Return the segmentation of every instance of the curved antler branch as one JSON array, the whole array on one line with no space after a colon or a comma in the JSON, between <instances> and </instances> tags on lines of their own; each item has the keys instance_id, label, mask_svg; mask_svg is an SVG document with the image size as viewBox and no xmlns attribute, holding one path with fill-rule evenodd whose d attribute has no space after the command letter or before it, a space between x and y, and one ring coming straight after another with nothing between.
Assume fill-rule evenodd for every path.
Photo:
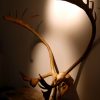
<instances>
[{"instance_id":1,"label":"curved antler branch","mask_svg":"<svg viewBox=\"0 0 100 100\"><path fill-rule=\"evenodd\" d=\"M58 86L61 82L62 83L68 73L72 71L75 67L87 57L92 48L92 44L93 45L96 34L96 12L95 15L95 19L93 16L93 11L94 5L93 7L94 3L92 1L92 8L89 8L89 4L88 3L90 1L87 0L87 3L86 5L82 0L79 1L79 2L75 0L64 0L62 1L67 1L78 6L84 10L91 22L92 26L92 33L90 41L85 51L81 57L72 65L69 69L62 73L61 77L57 80L56 85L51 86L54 87Z\"/></svg>"},{"instance_id":2,"label":"curved antler branch","mask_svg":"<svg viewBox=\"0 0 100 100\"><path fill-rule=\"evenodd\" d=\"M92 33L90 41L85 51L81 57L67 70L63 73L61 78L59 79L57 83L54 87L57 86L62 82L63 82L63 81L67 74L73 70L76 66L86 58L91 50L93 44L96 34L96 18L95 20L96 17L94 19L93 14L93 10L94 6L93 5L95 3L92 2L92 11L91 13L91 8L89 8L87 4L86 4L82 1L80 0L79 5L78 2L73 1L75 0L68 1L70 0L64 0L62 1L67 1L77 5L78 6L84 10L91 22L92 26ZM95 15L96 16L96 12Z\"/></svg>"},{"instance_id":3,"label":"curved antler branch","mask_svg":"<svg viewBox=\"0 0 100 100\"><path fill-rule=\"evenodd\" d=\"M4 16L4 19L17 24L27 29L31 32L35 34L43 43L47 48L49 53L50 61L51 71L53 75L54 73L54 77L57 72L58 74L57 66L56 66L54 57L52 51L50 47L43 37L30 25L28 24L24 21L20 19L11 17L12 16Z\"/></svg>"}]
</instances>

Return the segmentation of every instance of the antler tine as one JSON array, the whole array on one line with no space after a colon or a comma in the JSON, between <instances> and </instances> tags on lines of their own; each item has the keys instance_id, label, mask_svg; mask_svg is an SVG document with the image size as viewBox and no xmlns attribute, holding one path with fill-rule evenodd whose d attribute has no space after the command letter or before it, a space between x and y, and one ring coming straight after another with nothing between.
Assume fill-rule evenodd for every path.
<instances>
[{"instance_id":1,"label":"antler tine","mask_svg":"<svg viewBox=\"0 0 100 100\"><path fill-rule=\"evenodd\" d=\"M20 74L23 80L29 82L32 87L34 88L38 83L41 79L40 77L34 78L33 76L32 78L25 75L21 72L20 73ZM43 78L45 78L53 75L52 74L50 71L49 73L47 73L43 75L40 76Z\"/></svg>"},{"instance_id":2,"label":"antler tine","mask_svg":"<svg viewBox=\"0 0 100 100\"><path fill-rule=\"evenodd\" d=\"M29 8L25 8L22 14L21 18L23 19L24 16L28 9Z\"/></svg>"},{"instance_id":3,"label":"antler tine","mask_svg":"<svg viewBox=\"0 0 100 100\"><path fill-rule=\"evenodd\" d=\"M95 11L94 13L95 23L97 20L97 15Z\"/></svg>"},{"instance_id":4,"label":"antler tine","mask_svg":"<svg viewBox=\"0 0 100 100\"><path fill-rule=\"evenodd\" d=\"M16 11L16 19L18 17L17 10Z\"/></svg>"},{"instance_id":5,"label":"antler tine","mask_svg":"<svg viewBox=\"0 0 100 100\"><path fill-rule=\"evenodd\" d=\"M89 6L89 0L87 0L87 6Z\"/></svg>"},{"instance_id":6,"label":"antler tine","mask_svg":"<svg viewBox=\"0 0 100 100\"><path fill-rule=\"evenodd\" d=\"M94 8L94 2L93 1L89 1L92 3L91 11L93 12Z\"/></svg>"}]
</instances>

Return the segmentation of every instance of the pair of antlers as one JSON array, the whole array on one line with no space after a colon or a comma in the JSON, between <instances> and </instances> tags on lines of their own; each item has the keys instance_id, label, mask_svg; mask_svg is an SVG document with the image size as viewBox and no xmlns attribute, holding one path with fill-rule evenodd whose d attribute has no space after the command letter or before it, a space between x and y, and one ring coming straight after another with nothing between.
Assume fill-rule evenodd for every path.
<instances>
[{"instance_id":1,"label":"pair of antlers","mask_svg":"<svg viewBox=\"0 0 100 100\"><path fill-rule=\"evenodd\" d=\"M25 28L36 35L47 48L49 53L50 60L50 64L51 70L50 72L44 75L41 75L37 78L30 78L23 75L22 75L24 80L27 81L29 81L32 86L35 87L38 83L39 82L42 84L38 85L43 89L48 90L45 92L43 92L43 97L44 95L45 100L48 100L50 96L52 89L54 89L54 91L53 95L55 94L57 90L57 86L59 86L65 79L67 75L68 80L70 76L67 74L71 71L81 62L87 57L90 51L94 41L96 33L96 12L95 15L95 19L93 16L94 2L92 1L87 0L87 4L86 4L81 0L62 0L65 1L69 2L78 6L85 11L85 12L89 18L91 22L92 26L92 34L91 39L85 51L81 57L67 70L64 72L60 73L57 67L52 51L49 45L48 44L39 32L36 31L33 27L23 20L16 17L15 18L10 16L4 16L4 19L11 22L15 23ZM48 77L51 76L53 77L52 85L48 85L45 81L44 78ZM89 8L89 2L93 3L92 4L92 6L93 7Z\"/></svg>"}]
</instances>

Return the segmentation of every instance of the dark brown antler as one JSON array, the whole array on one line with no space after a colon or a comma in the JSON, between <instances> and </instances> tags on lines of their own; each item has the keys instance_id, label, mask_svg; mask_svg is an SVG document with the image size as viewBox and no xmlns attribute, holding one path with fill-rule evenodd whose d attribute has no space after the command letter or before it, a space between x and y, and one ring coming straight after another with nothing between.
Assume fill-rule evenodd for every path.
<instances>
[{"instance_id":1,"label":"dark brown antler","mask_svg":"<svg viewBox=\"0 0 100 100\"><path fill-rule=\"evenodd\" d=\"M25 8L22 14L21 18L23 19L23 18L26 13L28 9L29 8Z\"/></svg>"},{"instance_id":2,"label":"dark brown antler","mask_svg":"<svg viewBox=\"0 0 100 100\"><path fill-rule=\"evenodd\" d=\"M72 71L79 63L82 62L88 55L92 47L96 35L96 19L94 19L94 17L93 17L93 9L94 9L94 6L93 6L94 5L94 2L92 2L92 8L89 8L89 6L88 3L86 4L82 0L79 1L79 0L78 1L77 0L71 0L71 3L73 3L74 4L75 3L75 5L79 6L80 8L82 8L86 13L87 14L91 22L92 25L92 36L91 36L91 39L90 42L89 42L88 47L86 49L83 55L78 59L78 61L75 62L69 69L64 72L65 73L63 77L64 78L71 71ZM64 0L64 1L67 1L70 2L69 0ZM88 2L88 0L87 1ZM77 2L76 2L77 1Z\"/></svg>"},{"instance_id":3,"label":"dark brown antler","mask_svg":"<svg viewBox=\"0 0 100 100\"><path fill-rule=\"evenodd\" d=\"M94 2L92 2L92 8L89 8L89 0L87 0L87 4L86 4L81 0L62 0L65 1L69 2L78 6L82 9L84 10L91 22L92 26L92 34L91 39L85 51L81 57L67 70L63 73L62 73L61 77L57 80L56 85L51 86L54 87L56 87L57 86L63 82L67 74L71 71L81 62L86 58L91 50L93 44L96 34L96 14L95 12L95 17L93 17Z\"/></svg>"}]
</instances>

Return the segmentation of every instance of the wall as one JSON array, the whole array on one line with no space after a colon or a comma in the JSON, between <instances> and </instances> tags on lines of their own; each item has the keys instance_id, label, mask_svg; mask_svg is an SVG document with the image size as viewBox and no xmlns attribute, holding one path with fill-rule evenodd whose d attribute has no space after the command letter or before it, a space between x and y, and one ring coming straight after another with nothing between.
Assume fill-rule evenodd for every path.
<instances>
[{"instance_id":1,"label":"wall","mask_svg":"<svg viewBox=\"0 0 100 100\"><path fill-rule=\"evenodd\" d=\"M45 1L39 0L28 0L24 1L20 0L1 0L0 3L0 27L1 25L0 34L0 69L0 86L10 86L19 87L24 85L23 81L20 76L19 73L21 71L28 73L27 71L29 68L30 52L34 43L34 40L35 36L30 32L21 27L14 24L8 22L4 20L2 16L9 15L10 12L12 16L16 16L16 12L18 13L17 17L21 18L22 14L26 8L27 10L27 11L24 16L23 19L27 21L32 24L36 28L38 24L39 24L42 19L41 13L44 6L43 6ZM38 15L37 14L41 15L35 19L30 16Z\"/></svg>"},{"instance_id":2,"label":"wall","mask_svg":"<svg viewBox=\"0 0 100 100\"><path fill-rule=\"evenodd\" d=\"M15 0L17 1L11 0L4 0L0 1L0 2L0 27L1 25L0 32L0 87L6 86L17 87L21 87L25 85L26 85L21 78L19 74L20 71L22 71L28 74L29 72L29 64L30 52L31 48L34 43L33 41L34 41L35 36L28 31L24 29L19 26L12 24L3 20L2 17L2 16L10 14L9 13L9 9L14 17L17 8L18 16L20 17L25 8L28 8L28 10L23 18L34 25L36 29L37 24L41 21L42 17L42 11L46 0L25 0L27 1L19 0ZM100 48L99 43L100 39L99 38L100 36L99 31L100 33L99 26L100 22L99 9L97 9L99 6L99 0L94 2L97 4L95 6L98 18L97 21L97 33L96 40L98 40L93 50L89 56L84 66L80 72L82 73L78 76L81 76L77 78L78 82L76 80L76 83L78 94L80 98L80 100L97 100L99 99L100 91L99 93L100 88L99 83L100 85L100 76L99 78L100 69L99 64L100 66L99 58L100 60L100 53L99 55ZM30 14L31 16L33 14L40 14L40 17L35 20L30 18Z\"/></svg>"},{"instance_id":3,"label":"wall","mask_svg":"<svg viewBox=\"0 0 100 100\"><path fill-rule=\"evenodd\" d=\"M100 91L99 93L100 88L99 83L100 85L100 77L99 79L100 67L99 68L100 64L99 62L100 56L99 52L100 48L100 39L99 41L100 37L100 32L99 34L100 30L99 28L100 24L100 15L99 17L100 12L98 8L99 8L99 4L100 4L99 0L95 1L95 9L97 13L97 24L96 22L97 26L97 33L95 41L95 47L94 45L93 49L84 65L84 67L79 69L83 70L81 72L81 73L78 84L77 89L79 91L78 94L79 94L81 98L79 99L84 100L97 100L99 99Z\"/></svg>"}]
</instances>

